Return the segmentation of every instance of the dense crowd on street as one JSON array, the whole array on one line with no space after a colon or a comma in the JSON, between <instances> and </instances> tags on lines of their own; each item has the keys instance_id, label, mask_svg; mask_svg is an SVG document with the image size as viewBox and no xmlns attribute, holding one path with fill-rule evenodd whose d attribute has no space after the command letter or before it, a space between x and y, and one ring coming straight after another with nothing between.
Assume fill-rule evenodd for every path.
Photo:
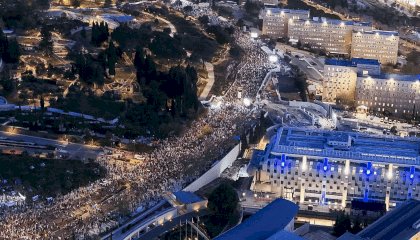
<instances>
[{"instance_id":1,"label":"dense crowd on street","mask_svg":"<svg viewBox=\"0 0 420 240\"><path fill-rule=\"evenodd\" d=\"M252 40L249 35L238 30L235 34L235 42L244 49L245 55L235 71L236 75L233 82L224 96L220 107L213 109L209 109L205 115L192 122L181 136L173 137L160 141L159 147L150 153L144 153L143 159L139 164L133 165L107 158L102 158L98 161L107 169L108 173L106 178L75 190L64 196L57 197L52 204L39 203L34 206L30 204L0 212L0 239L55 239L71 237L78 239L86 239L116 226L121 213L121 206L126 206L128 212L135 211L140 206L147 208L157 203L165 191L174 191L182 189L187 183L201 175L204 171L210 167L214 160L219 159L238 142L234 137L239 135L252 123L253 119L249 117L253 107L246 107L238 96L238 91L242 88L242 96L254 100L265 75L271 67L266 54L261 51L259 44ZM211 133L203 134L204 127L211 128Z\"/></svg>"}]
</instances>

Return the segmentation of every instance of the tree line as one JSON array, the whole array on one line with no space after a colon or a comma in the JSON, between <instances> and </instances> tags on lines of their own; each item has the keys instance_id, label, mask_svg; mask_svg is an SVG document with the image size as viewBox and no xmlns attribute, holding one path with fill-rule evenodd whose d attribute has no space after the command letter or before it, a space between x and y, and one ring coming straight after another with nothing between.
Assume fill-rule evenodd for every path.
<instances>
[{"instance_id":1,"label":"tree line","mask_svg":"<svg viewBox=\"0 0 420 240\"><path fill-rule=\"evenodd\" d=\"M0 27L0 58L4 60L7 63L17 63L19 60L20 52L20 48L18 43L16 39L14 38L6 38L8 37L3 34L3 31Z\"/></svg>"},{"instance_id":2,"label":"tree line","mask_svg":"<svg viewBox=\"0 0 420 240\"><path fill-rule=\"evenodd\" d=\"M128 108L124 117L125 122L131 133L143 134L149 132L162 136L170 133L172 128L180 127L179 120L186 118L194 118L199 110L199 103L197 95L197 87L198 75L194 67L187 65L186 67L179 65L171 67L168 72L162 72L157 70L156 64L150 55L145 54L142 48L138 48L135 54L134 63L136 70L137 80L139 84L146 101L141 104L129 104Z\"/></svg>"}]
</instances>

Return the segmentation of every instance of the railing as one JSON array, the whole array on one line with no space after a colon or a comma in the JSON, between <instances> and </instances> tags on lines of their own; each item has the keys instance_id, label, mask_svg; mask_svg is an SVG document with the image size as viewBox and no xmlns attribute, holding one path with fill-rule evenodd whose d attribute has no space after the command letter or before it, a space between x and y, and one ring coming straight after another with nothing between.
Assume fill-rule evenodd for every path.
<instances>
[{"instance_id":1,"label":"railing","mask_svg":"<svg viewBox=\"0 0 420 240\"><path fill-rule=\"evenodd\" d=\"M172 207L173 208L165 209L164 211L160 212L152 217L151 217L147 219L139 225L135 226L133 230L121 239L128 240L128 239L132 239L138 236L140 232L154 223L162 224L168 220L172 219L172 218L176 217L177 211L177 209Z\"/></svg>"}]
</instances>

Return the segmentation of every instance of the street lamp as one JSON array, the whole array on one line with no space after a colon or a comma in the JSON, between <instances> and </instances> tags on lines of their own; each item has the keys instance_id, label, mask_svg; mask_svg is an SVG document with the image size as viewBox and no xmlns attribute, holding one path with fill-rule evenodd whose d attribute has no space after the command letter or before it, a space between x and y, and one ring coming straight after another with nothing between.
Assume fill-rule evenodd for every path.
<instances>
[{"instance_id":1,"label":"street lamp","mask_svg":"<svg viewBox=\"0 0 420 240\"><path fill-rule=\"evenodd\" d=\"M249 98L245 98L244 97L243 102L246 107L249 107L251 104L251 100Z\"/></svg>"},{"instance_id":2,"label":"street lamp","mask_svg":"<svg viewBox=\"0 0 420 240\"><path fill-rule=\"evenodd\" d=\"M278 57L275 55L270 55L269 57L269 61L272 63L277 63L278 61Z\"/></svg>"}]
</instances>

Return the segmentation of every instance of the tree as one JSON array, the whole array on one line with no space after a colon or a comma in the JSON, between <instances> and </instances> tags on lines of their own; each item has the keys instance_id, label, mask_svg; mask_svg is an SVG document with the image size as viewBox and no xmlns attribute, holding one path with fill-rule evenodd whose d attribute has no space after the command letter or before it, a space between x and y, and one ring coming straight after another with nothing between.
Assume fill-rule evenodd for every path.
<instances>
[{"instance_id":1,"label":"tree","mask_svg":"<svg viewBox=\"0 0 420 240\"><path fill-rule=\"evenodd\" d=\"M3 74L2 78L1 79L1 84L3 88L3 94L7 96L11 94L15 89L14 81L8 77L8 74Z\"/></svg>"},{"instance_id":2,"label":"tree","mask_svg":"<svg viewBox=\"0 0 420 240\"><path fill-rule=\"evenodd\" d=\"M198 19L201 24L206 25L209 23L209 17L206 15L202 15L204 16L200 16Z\"/></svg>"},{"instance_id":3,"label":"tree","mask_svg":"<svg viewBox=\"0 0 420 240\"><path fill-rule=\"evenodd\" d=\"M8 42L7 38L3 33L3 31L1 27L0 28L0 58L5 54L8 46Z\"/></svg>"},{"instance_id":4,"label":"tree","mask_svg":"<svg viewBox=\"0 0 420 240\"><path fill-rule=\"evenodd\" d=\"M137 48L135 53L134 62L134 66L136 69L136 75L138 83L139 83L142 85L146 84L145 83L145 68L144 70L145 64L145 60L144 53L142 48Z\"/></svg>"},{"instance_id":5,"label":"tree","mask_svg":"<svg viewBox=\"0 0 420 240\"><path fill-rule=\"evenodd\" d=\"M189 5L187 6L186 6L182 9L186 12L191 12L193 9L193 7Z\"/></svg>"},{"instance_id":6,"label":"tree","mask_svg":"<svg viewBox=\"0 0 420 240\"><path fill-rule=\"evenodd\" d=\"M83 25L81 32L81 37L85 39L87 37L86 32L86 30L84 26Z\"/></svg>"},{"instance_id":7,"label":"tree","mask_svg":"<svg viewBox=\"0 0 420 240\"><path fill-rule=\"evenodd\" d=\"M4 58L5 62L10 63L16 63L19 61L20 53L20 49L19 44L16 39L10 39L12 40L8 40L8 43L5 55L4 54Z\"/></svg>"},{"instance_id":8,"label":"tree","mask_svg":"<svg viewBox=\"0 0 420 240\"><path fill-rule=\"evenodd\" d=\"M91 42L96 45L98 46L108 39L109 35L109 31L108 24L103 22L97 23L98 22L93 22L92 27L92 33Z\"/></svg>"},{"instance_id":9,"label":"tree","mask_svg":"<svg viewBox=\"0 0 420 240\"><path fill-rule=\"evenodd\" d=\"M223 183L213 190L208 199L208 208L210 212L206 220L206 227L210 236L213 237L217 236L225 227L229 222L233 220L237 210L239 199L235 190L229 183Z\"/></svg>"},{"instance_id":10,"label":"tree","mask_svg":"<svg viewBox=\"0 0 420 240\"><path fill-rule=\"evenodd\" d=\"M42 111L46 110L45 109L45 105L44 98L41 94L40 101L40 106Z\"/></svg>"},{"instance_id":11,"label":"tree","mask_svg":"<svg viewBox=\"0 0 420 240\"><path fill-rule=\"evenodd\" d=\"M110 41L109 46L107 50L107 59L109 74L111 75L115 75L115 65L117 61L116 49L114 45L113 41Z\"/></svg>"},{"instance_id":12,"label":"tree","mask_svg":"<svg viewBox=\"0 0 420 240\"><path fill-rule=\"evenodd\" d=\"M392 126L390 130L391 133L395 135L397 135L398 131L397 132L397 127L396 126Z\"/></svg>"},{"instance_id":13,"label":"tree","mask_svg":"<svg viewBox=\"0 0 420 240\"><path fill-rule=\"evenodd\" d=\"M112 6L112 0L105 0L104 3L104 8L108 8Z\"/></svg>"},{"instance_id":14,"label":"tree","mask_svg":"<svg viewBox=\"0 0 420 240\"><path fill-rule=\"evenodd\" d=\"M174 59L181 59L186 56L186 53L182 47L180 41L176 39L171 37L167 34L165 33L159 32L152 41L149 47L152 52L156 55L161 58Z\"/></svg>"},{"instance_id":15,"label":"tree","mask_svg":"<svg viewBox=\"0 0 420 240\"><path fill-rule=\"evenodd\" d=\"M264 5L258 2L255 2L251 0L247 0L245 3L244 7L246 11L246 13L250 15L255 17L258 16L259 13L263 6Z\"/></svg>"},{"instance_id":16,"label":"tree","mask_svg":"<svg viewBox=\"0 0 420 240\"><path fill-rule=\"evenodd\" d=\"M213 190L208 199L208 207L212 214L215 214L219 216L223 216L224 218L228 219L232 213L236 210L238 205L239 199L235 190L230 184L226 183L222 183L222 184L218 186L215 190Z\"/></svg>"},{"instance_id":17,"label":"tree","mask_svg":"<svg viewBox=\"0 0 420 240\"><path fill-rule=\"evenodd\" d=\"M351 231L351 222L350 218L348 214L344 214L344 212L341 213L341 214L336 217L336 219L335 223L333 227L333 235L338 237L339 236L343 235L345 232L350 231Z\"/></svg>"},{"instance_id":18,"label":"tree","mask_svg":"<svg viewBox=\"0 0 420 240\"><path fill-rule=\"evenodd\" d=\"M41 29L41 40L39 43L39 48L45 52L48 55L52 54L53 50L53 44L52 35L49 28L50 27L44 26Z\"/></svg>"},{"instance_id":19,"label":"tree","mask_svg":"<svg viewBox=\"0 0 420 240\"><path fill-rule=\"evenodd\" d=\"M80 7L81 3L81 0L71 0L71 5L73 8L77 8Z\"/></svg>"},{"instance_id":20,"label":"tree","mask_svg":"<svg viewBox=\"0 0 420 240\"><path fill-rule=\"evenodd\" d=\"M45 9L49 8L50 4L50 1L48 0L36 0L36 6L38 6L44 9Z\"/></svg>"},{"instance_id":21,"label":"tree","mask_svg":"<svg viewBox=\"0 0 420 240\"><path fill-rule=\"evenodd\" d=\"M357 217L353 222L352 226L351 233L356 234L362 230L363 229L361 225L362 225L359 218Z\"/></svg>"}]
</instances>

